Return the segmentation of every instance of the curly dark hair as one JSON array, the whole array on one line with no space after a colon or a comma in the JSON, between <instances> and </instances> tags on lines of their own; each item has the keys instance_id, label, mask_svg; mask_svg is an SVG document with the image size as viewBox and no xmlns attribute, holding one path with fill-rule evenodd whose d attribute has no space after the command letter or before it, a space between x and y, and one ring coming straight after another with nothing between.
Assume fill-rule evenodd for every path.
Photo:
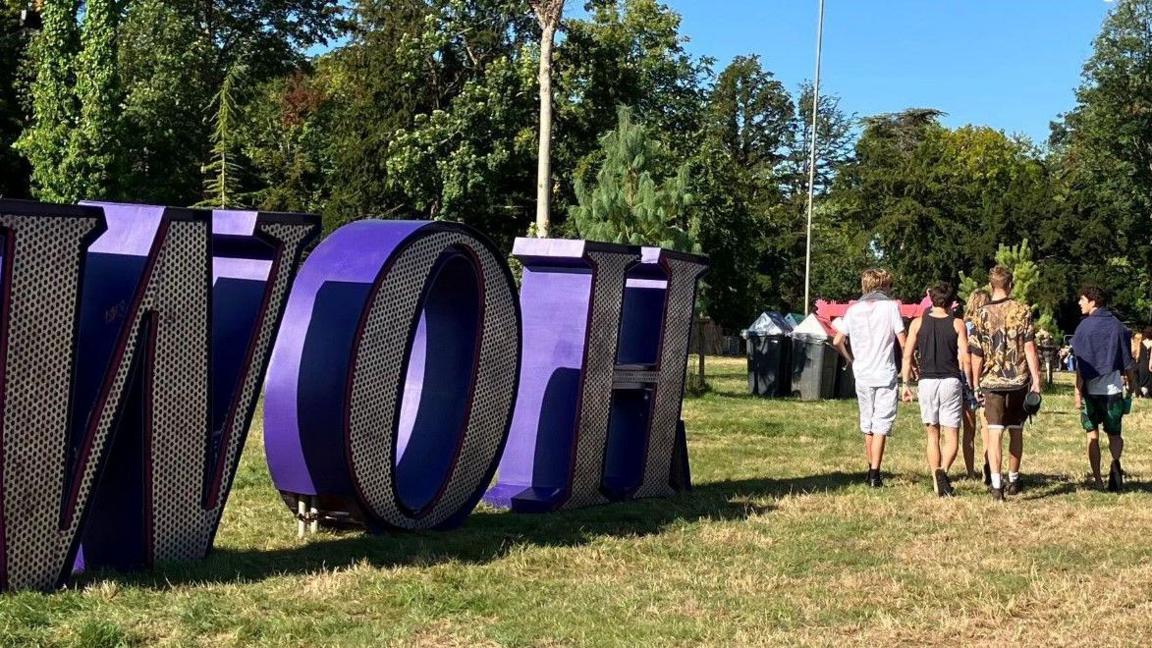
<instances>
[{"instance_id":1,"label":"curly dark hair","mask_svg":"<svg viewBox=\"0 0 1152 648\"><path fill-rule=\"evenodd\" d=\"M1109 293L1102 287L1093 283L1089 283L1082 286L1078 293L1078 295L1083 297L1092 302L1099 308L1107 306L1109 302Z\"/></svg>"},{"instance_id":2,"label":"curly dark hair","mask_svg":"<svg viewBox=\"0 0 1152 648\"><path fill-rule=\"evenodd\" d=\"M955 292L951 283L944 281L931 286L928 291L928 295L934 307L948 309L955 298Z\"/></svg>"}]
</instances>

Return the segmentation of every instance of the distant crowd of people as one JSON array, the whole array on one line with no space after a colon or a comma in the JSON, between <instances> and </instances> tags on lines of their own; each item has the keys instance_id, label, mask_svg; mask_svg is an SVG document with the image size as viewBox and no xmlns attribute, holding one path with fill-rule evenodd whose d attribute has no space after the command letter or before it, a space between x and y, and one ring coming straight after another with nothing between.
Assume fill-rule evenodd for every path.
<instances>
[{"instance_id":1,"label":"distant crowd of people","mask_svg":"<svg viewBox=\"0 0 1152 648\"><path fill-rule=\"evenodd\" d=\"M1020 474L1024 445L1023 426L1041 407L1041 374L1031 307L1012 298L1013 276L1008 268L999 265L990 270L988 290L974 290L961 310L957 307L954 287L944 281L927 289L930 306L905 329L898 303L890 297L893 276L883 269L870 269L861 274L862 295L836 323L835 346L854 369L860 423L869 468L866 482L873 487L883 486L881 467L887 439L891 435L899 401L918 402L927 437L927 458L935 493L945 497L955 493L948 473L961 448L968 478L980 478L975 469L975 435L981 429L984 448L984 480L994 501L1023 492ZM1079 292L1079 306L1084 317L1071 339L1070 350L1076 370L1075 401L1087 439L1087 452L1094 485L1105 488L1101 473L1100 430L1108 437L1111 462L1106 488L1116 493L1124 487L1122 419L1130 410L1132 394L1152 398L1152 327L1135 340L1127 327L1109 311L1108 294L1096 285L1085 285ZM1003 436L1008 432L1008 473L1003 475ZM896 344L903 353L898 374Z\"/></svg>"}]
</instances>

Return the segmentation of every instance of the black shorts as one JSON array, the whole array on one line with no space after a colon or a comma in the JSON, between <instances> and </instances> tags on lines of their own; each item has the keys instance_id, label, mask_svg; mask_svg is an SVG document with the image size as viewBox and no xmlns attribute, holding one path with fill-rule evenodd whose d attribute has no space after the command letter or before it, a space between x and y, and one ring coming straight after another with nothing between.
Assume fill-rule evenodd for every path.
<instances>
[{"instance_id":1,"label":"black shorts","mask_svg":"<svg viewBox=\"0 0 1152 648\"><path fill-rule=\"evenodd\" d=\"M1027 417L1024 407L1024 401L1029 389L1026 387L1015 390L1009 391L984 391L984 407L986 420L989 427L1004 428L1022 428Z\"/></svg>"}]
</instances>

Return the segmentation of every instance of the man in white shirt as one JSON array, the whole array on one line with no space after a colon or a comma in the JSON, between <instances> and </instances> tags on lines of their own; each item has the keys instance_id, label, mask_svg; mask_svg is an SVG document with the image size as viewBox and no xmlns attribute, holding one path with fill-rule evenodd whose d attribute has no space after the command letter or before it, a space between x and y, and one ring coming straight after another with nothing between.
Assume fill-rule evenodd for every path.
<instances>
[{"instance_id":1,"label":"man in white shirt","mask_svg":"<svg viewBox=\"0 0 1152 648\"><path fill-rule=\"evenodd\" d=\"M882 484L880 469L887 438L891 433L896 414L898 398L894 342L898 341L902 349L906 342L906 335L898 304L887 295L892 283L891 274L881 269L869 269L861 274L862 297L848 309L844 317L834 324L837 330L833 343L853 368L860 415L860 428L865 437L865 449L869 464L868 485L878 489ZM851 353L845 343L846 339L850 341Z\"/></svg>"}]
</instances>

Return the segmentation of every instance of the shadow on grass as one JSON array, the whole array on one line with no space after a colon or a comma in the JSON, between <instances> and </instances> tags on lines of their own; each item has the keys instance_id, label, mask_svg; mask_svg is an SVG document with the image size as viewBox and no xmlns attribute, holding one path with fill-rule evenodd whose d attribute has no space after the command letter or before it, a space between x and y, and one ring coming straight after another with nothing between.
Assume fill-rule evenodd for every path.
<instances>
[{"instance_id":1,"label":"shadow on grass","mask_svg":"<svg viewBox=\"0 0 1152 648\"><path fill-rule=\"evenodd\" d=\"M762 401L769 404L790 403L798 404L823 403L847 401L855 404L855 399L839 398L808 401L801 400L798 396L794 395L786 396L767 396L752 394L745 391L723 391L713 389L706 394L708 398L714 400L724 399L746 401L752 400L757 401Z\"/></svg>"},{"instance_id":2,"label":"shadow on grass","mask_svg":"<svg viewBox=\"0 0 1152 648\"><path fill-rule=\"evenodd\" d=\"M1041 473L1024 473L1023 477L1025 490L1017 499L1025 501L1032 500L1039 500L1066 495L1077 492L1105 492L1102 488L1096 487L1086 478L1077 478L1066 475L1057 475ZM1121 493L1131 492L1146 493L1152 493L1152 482L1137 481L1126 481ZM1107 476L1105 472L1105 483Z\"/></svg>"},{"instance_id":3,"label":"shadow on grass","mask_svg":"<svg viewBox=\"0 0 1152 648\"><path fill-rule=\"evenodd\" d=\"M691 492L671 498L638 500L539 515L479 510L456 530L386 534L375 537L359 531L322 532L306 545L282 549L217 549L204 561L164 564L149 572L97 572L77 577L77 585L110 578L126 585L164 590L184 584L249 582L286 574L303 574L365 562L379 568L409 565L427 566L454 561L481 565L502 558L519 546L578 547L604 537L640 537L657 534L677 525L702 521L738 520L771 512L775 507L757 500L774 499L790 494L838 490L861 482L860 475L835 473L792 479L751 479L702 483ZM273 532L292 533L293 521L286 510L282 526Z\"/></svg>"},{"instance_id":4,"label":"shadow on grass","mask_svg":"<svg viewBox=\"0 0 1152 648\"><path fill-rule=\"evenodd\" d=\"M1025 489L1018 499L1027 500L1038 500L1072 493L1085 488L1082 481L1072 479L1067 475L1057 475L1041 473L1025 473L1022 478Z\"/></svg>"}]
</instances>

